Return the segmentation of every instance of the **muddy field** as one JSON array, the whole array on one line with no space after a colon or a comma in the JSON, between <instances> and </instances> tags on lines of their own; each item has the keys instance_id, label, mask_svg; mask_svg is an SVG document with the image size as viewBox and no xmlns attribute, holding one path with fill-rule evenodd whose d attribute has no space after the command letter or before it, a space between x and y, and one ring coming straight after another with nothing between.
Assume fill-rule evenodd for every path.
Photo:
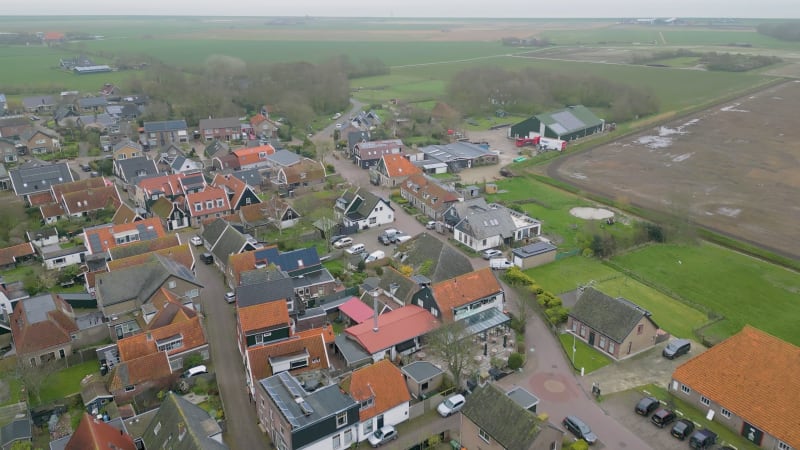
<instances>
[{"instance_id":1,"label":"muddy field","mask_svg":"<svg viewBox=\"0 0 800 450\"><path fill-rule=\"evenodd\" d=\"M645 207L660 209L679 215L687 215L699 224L790 256L800 257L800 124L797 118L797 109L800 104L800 81L785 83L601 147L563 159L549 168L550 175L590 191Z\"/></svg>"}]
</instances>

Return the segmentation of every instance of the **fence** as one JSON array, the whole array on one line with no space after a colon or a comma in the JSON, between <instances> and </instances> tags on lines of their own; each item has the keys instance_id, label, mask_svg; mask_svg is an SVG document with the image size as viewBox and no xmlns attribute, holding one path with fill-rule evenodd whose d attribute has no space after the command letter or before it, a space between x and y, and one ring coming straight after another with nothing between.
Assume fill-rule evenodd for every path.
<instances>
[{"instance_id":1,"label":"fence","mask_svg":"<svg viewBox=\"0 0 800 450\"><path fill-rule=\"evenodd\" d=\"M555 259L557 261L566 258L578 255L580 254L580 249L574 249L569 251L558 253L556 254Z\"/></svg>"}]
</instances>

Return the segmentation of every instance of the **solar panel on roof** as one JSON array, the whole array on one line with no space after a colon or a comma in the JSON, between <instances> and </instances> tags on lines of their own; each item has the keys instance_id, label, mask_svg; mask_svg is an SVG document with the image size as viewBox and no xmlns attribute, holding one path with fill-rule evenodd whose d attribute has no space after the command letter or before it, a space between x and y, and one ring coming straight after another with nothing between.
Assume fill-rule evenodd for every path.
<instances>
[{"instance_id":1,"label":"solar panel on roof","mask_svg":"<svg viewBox=\"0 0 800 450\"><path fill-rule=\"evenodd\" d=\"M554 123L549 126L556 134L560 136L561 135L566 134L568 130L567 130L562 126L558 123Z\"/></svg>"},{"instance_id":2,"label":"solar panel on roof","mask_svg":"<svg viewBox=\"0 0 800 450\"><path fill-rule=\"evenodd\" d=\"M553 113L551 117L567 129L570 130L575 130L585 128L586 124L575 116L569 111L563 111L554 114Z\"/></svg>"}]
</instances>

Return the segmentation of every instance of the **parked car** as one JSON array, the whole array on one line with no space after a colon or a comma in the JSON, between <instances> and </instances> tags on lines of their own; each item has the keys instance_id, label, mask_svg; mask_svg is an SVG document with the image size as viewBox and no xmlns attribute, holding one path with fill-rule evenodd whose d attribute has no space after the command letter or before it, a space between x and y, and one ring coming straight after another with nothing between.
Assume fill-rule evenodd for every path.
<instances>
[{"instance_id":1,"label":"parked car","mask_svg":"<svg viewBox=\"0 0 800 450\"><path fill-rule=\"evenodd\" d=\"M180 376L183 378L190 378L198 375L207 373L207 369L205 365L198 365L187 370Z\"/></svg>"},{"instance_id":2,"label":"parked car","mask_svg":"<svg viewBox=\"0 0 800 450\"><path fill-rule=\"evenodd\" d=\"M597 436L592 431L590 427L583 422L582 420L575 416L569 415L562 420L562 424L565 428L579 439L582 439L591 445L597 442Z\"/></svg>"},{"instance_id":3,"label":"parked car","mask_svg":"<svg viewBox=\"0 0 800 450\"><path fill-rule=\"evenodd\" d=\"M440 403L437 407L437 411L442 417L446 417L459 411L464 405L466 401L465 397L460 394L456 394L446 399Z\"/></svg>"},{"instance_id":4,"label":"parked car","mask_svg":"<svg viewBox=\"0 0 800 450\"><path fill-rule=\"evenodd\" d=\"M210 253L203 253L201 256L201 258L205 264L209 265L214 263L214 259L212 254Z\"/></svg>"},{"instance_id":5,"label":"parked car","mask_svg":"<svg viewBox=\"0 0 800 450\"><path fill-rule=\"evenodd\" d=\"M503 255L502 251L495 249L487 249L482 252L482 255L483 259L488 260L498 257L502 257Z\"/></svg>"},{"instance_id":6,"label":"parked car","mask_svg":"<svg viewBox=\"0 0 800 450\"><path fill-rule=\"evenodd\" d=\"M689 436L693 431L695 427L694 422L688 419L679 419L673 426L670 432L672 436L676 437L680 440L683 440Z\"/></svg>"},{"instance_id":7,"label":"parked car","mask_svg":"<svg viewBox=\"0 0 800 450\"><path fill-rule=\"evenodd\" d=\"M662 352L662 356L666 357L668 359L673 359L689 352L691 348L691 341L684 339L676 339L669 342Z\"/></svg>"},{"instance_id":8,"label":"parked car","mask_svg":"<svg viewBox=\"0 0 800 450\"><path fill-rule=\"evenodd\" d=\"M435 229L436 225L436 222L434 221L428 221L426 224L426 229L430 229L431 230Z\"/></svg>"},{"instance_id":9,"label":"parked car","mask_svg":"<svg viewBox=\"0 0 800 450\"><path fill-rule=\"evenodd\" d=\"M91 166L90 166L87 164L81 164L80 166L83 172L91 172L92 170Z\"/></svg>"},{"instance_id":10,"label":"parked car","mask_svg":"<svg viewBox=\"0 0 800 450\"><path fill-rule=\"evenodd\" d=\"M203 241L201 237L199 236L192 236L190 240L190 243L195 246L201 246L203 245Z\"/></svg>"},{"instance_id":11,"label":"parked car","mask_svg":"<svg viewBox=\"0 0 800 450\"><path fill-rule=\"evenodd\" d=\"M230 304L230 303L234 303L236 301L236 297L235 292L227 292L224 297L226 302Z\"/></svg>"},{"instance_id":12,"label":"parked car","mask_svg":"<svg viewBox=\"0 0 800 450\"><path fill-rule=\"evenodd\" d=\"M374 252L373 252L367 256L366 260L365 258L365 263L369 263L375 261L376 261L385 257L385 252L381 251L382 250L378 250Z\"/></svg>"},{"instance_id":13,"label":"parked car","mask_svg":"<svg viewBox=\"0 0 800 450\"><path fill-rule=\"evenodd\" d=\"M641 399L637 404L635 408L635 412L643 416L648 416L656 409L660 406L659 400L653 397L648 396Z\"/></svg>"},{"instance_id":14,"label":"parked car","mask_svg":"<svg viewBox=\"0 0 800 450\"><path fill-rule=\"evenodd\" d=\"M346 249L345 252L355 255L355 254L359 254L365 251L366 249L365 245L362 243L357 243Z\"/></svg>"},{"instance_id":15,"label":"parked car","mask_svg":"<svg viewBox=\"0 0 800 450\"><path fill-rule=\"evenodd\" d=\"M651 417L651 422L655 425L661 428L673 422L676 418L676 414L672 410L665 408L659 408Z\"/></svg>"},{"instance_id":16,"label":"parked car","mask_svg":"<svg viewBox=\"0 0 800 450\"><path fill-rule=\"evenodd\" d=\"M333 246L338 249L343 248L349 247L353 243L353 239L349 237L343 237L338 240L334 242Z\"/></svg>"},{"instance_id":17,"label":"parked car","mask_svg":"<svg viewBox=\"0 0 800 450\"><path fill-rule=\"evenodd\" d=\"M369 436L368 440L371 446L375 448L389 441L397 439L398 435L396 429L392 426L384 426Z\"/></svg>"},{"instance_id":18,"label":"parked car","mask_svg":"<svg viewBox=\"0 0 800 450\"><path fill-rule=\"evenodd\" d=\"M329 241L332 245L333 244L339 240L343 238L347 237L347 235L335 235L331 237Z\"/></svg>"},{"instance_id":19,"label":"parked car","mask_svg":"<svg viewBox=\"0 0 800 450\"><path fill-rule=\"evenodd\" d=\"M689 438L689 446L694 449L707 449L716 443L717 438L717 434L712 431L707 429L695 431Z\"/></svg>"},{"instance_id":20,"label":"parked car","mask_svg":"<svg viewBox=\"0 0 800 450\"><path fill-rule=\"evenodd\" d=\"M514 265L508 259L504 258L493 258L489 260L489 265L491 269L498 270L503 270L508 269Z\"/></svg>"}]
</instances>

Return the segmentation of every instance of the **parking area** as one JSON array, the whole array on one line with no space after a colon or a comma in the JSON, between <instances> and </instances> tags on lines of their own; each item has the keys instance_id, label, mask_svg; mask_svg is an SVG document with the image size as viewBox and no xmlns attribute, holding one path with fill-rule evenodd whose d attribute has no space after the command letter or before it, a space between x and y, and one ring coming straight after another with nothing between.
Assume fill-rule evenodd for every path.
<instances>
[{"instance_id":1,"label":"parking area","mask_svg":"<svg viewBox=\"0 0 800 450\"><path fill-rule=\"evenodd\" d=\"M655 450L689 449L688 442L679 440L670 435L671 424L662 428L657 427L651 422L649 417L645 417L635 413L634 408L638 402L644 395L634 390L614 394L603 399L602 406L610 416L650 445Z\"/></svg>"}]
</instances>

